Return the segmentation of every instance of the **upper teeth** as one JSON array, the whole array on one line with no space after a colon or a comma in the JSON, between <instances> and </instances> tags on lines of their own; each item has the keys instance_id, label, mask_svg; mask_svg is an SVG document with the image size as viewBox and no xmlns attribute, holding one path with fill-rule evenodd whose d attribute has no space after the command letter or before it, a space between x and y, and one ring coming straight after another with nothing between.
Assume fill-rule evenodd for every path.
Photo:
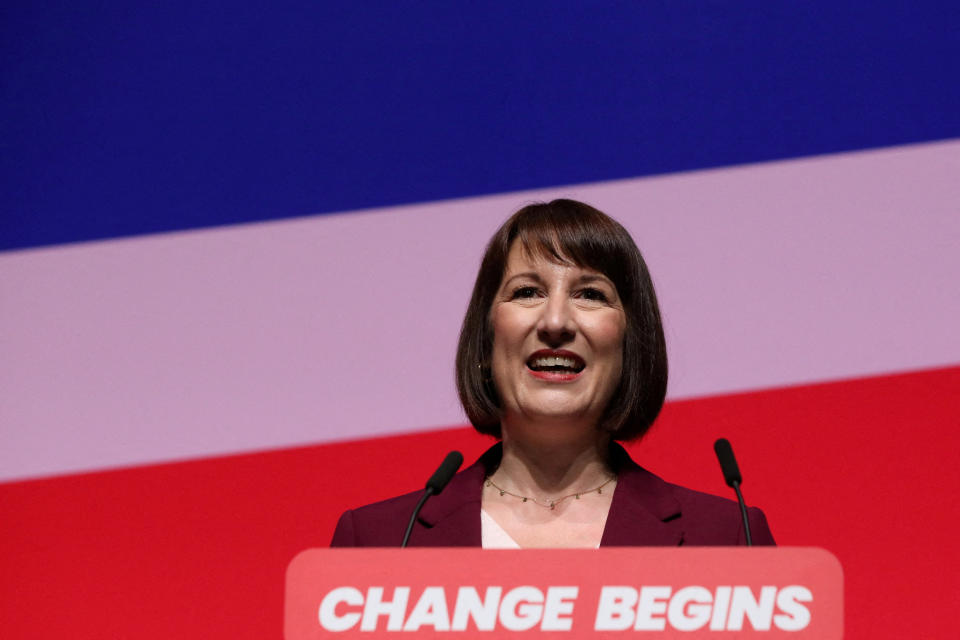
<instances>
[{"instance_id":1,"label":"upper teeth","mask_svg":"<svg viewBox=\"0 0 960 640\"><path fill-rule=\"evenodd\" d=\"M574 359L565 357L552 357L539 357L534 359L533 365L539 367L551 367L558 366L566 368L575 368L577 364Z\"/></svg>"}]
</instances>

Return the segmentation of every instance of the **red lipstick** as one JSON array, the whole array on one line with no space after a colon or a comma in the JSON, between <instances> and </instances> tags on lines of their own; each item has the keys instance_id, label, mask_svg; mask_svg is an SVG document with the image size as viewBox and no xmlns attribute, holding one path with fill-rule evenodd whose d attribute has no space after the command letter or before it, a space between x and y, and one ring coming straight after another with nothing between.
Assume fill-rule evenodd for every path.
<instances>
[{"instance_id":1,"label":"red lipstick","mask_svg":"<svg viewBox=\"0 0 960 640\"><path fill-rule=\"evenodd\" d=\"M565 350L542 349L535 352L527 359L526 364L529 372L535 377L542 380L553 382L569 382L577 379L585 368L586 364L581 356L573 352Z\"/></svg>"}]
</instances>

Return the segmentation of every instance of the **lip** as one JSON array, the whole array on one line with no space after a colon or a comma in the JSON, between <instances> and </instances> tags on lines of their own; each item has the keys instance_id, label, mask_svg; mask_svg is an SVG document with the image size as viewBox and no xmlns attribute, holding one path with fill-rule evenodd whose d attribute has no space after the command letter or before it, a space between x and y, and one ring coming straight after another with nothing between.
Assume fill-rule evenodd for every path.
<instances>
[{"instance_id":1,"label":"lip","mask_svg":"<svg viewBox=\"0 0 960 640\"><path fill-rule=\"evenodd\" d=\"M570 382L574 381L580 377L586 369L586 364L583 358L576 353L566 350L541 349L534 352L527 358L527 363L536 358L545 357L562 357L574 360L583 367L579 372L573 373L546 371L536 371L527 366L527 371L534 377L538 379L550 382Z\"/></svg>"}]
</instances>

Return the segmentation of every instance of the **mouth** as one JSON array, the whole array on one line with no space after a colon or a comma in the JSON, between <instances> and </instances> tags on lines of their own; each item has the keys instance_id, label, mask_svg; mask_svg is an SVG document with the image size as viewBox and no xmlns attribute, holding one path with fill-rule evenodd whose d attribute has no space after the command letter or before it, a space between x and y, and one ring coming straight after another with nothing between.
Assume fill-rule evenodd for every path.
<instances>
[{"instance_id":1,"label":"mouth","mask_svg":"<svg viewBox=\"0 0 960 640\"><path fill-rule=\"evenodd\" d=\"M531 355L525 364L532 372L547 375L574 376L583 371L586 365L582 358L576 354L568 351L540 350Z\"/></svg>"}]
</instances>

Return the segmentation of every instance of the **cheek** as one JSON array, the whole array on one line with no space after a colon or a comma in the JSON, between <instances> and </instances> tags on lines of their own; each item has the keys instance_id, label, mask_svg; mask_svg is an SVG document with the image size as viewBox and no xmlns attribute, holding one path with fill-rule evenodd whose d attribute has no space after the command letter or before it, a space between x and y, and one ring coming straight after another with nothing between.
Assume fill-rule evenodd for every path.
<instances>
[{"instance_id":1,"label":"cheek","mask_svg":"<svg viewBox=\"0 0 960 640\"><path fill-rule=\"evenodd\" d=\"M617 385L622 377L624 344L626 329L623 317L610 319L597 325L594 332L595 344L602 355L609 373L608 384L613 387Z\"/></svg>"},{"instance_id":2,"label":"cheek","mask_svg":"<svg viewBox=\"0 0 960 640\"><path fill-rule=\"evenodd\" d=\"M598 348L609 354L617 353L617 359L622 359L623 346L625 337L626 329L625 322L622 317L617 317L613 318L606 318L596 323L593 328L593 334L595 342Z\"/></svg>"},{"instance_id":3,"label":"cheek","mask_svg":"<svg viewBox=\"0 0 960 640\"><path fill-rule=\"evenodd\" d=\"M510 330L508 325L504 322L502 317L498 318L496 312L492 312L490 324L493 338L490 359L491 373L495 386L499 386L503 383L502 376L510 359Z\"/></svg>"},{"instance_id":4,"label":"cheek","mask_svg":"<svg viewBox=\"0 0 960 640\"><path fill-rule=\"evenodd\" d=\"M517 348L517 343L522 340L523 332L523 318L521 314L504 307L496 307L491 311L490 320L490 326L493 337L493 352L507 353Z\"/></svg>"}]
</instances>

